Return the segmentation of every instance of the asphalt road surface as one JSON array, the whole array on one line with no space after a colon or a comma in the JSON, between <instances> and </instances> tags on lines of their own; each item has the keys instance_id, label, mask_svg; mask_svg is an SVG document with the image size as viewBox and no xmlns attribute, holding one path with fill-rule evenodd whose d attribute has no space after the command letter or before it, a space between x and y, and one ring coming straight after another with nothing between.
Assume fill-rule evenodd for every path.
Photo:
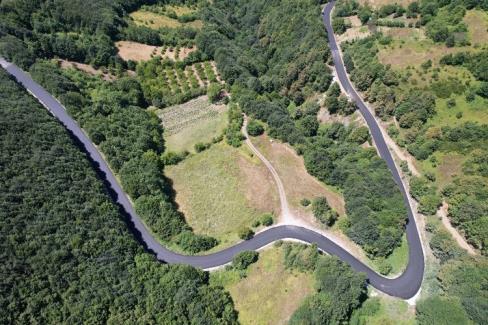
<instances>
[{"instance_id":1,"label":"asphalt road surface","mask_svg":"<svg viewBox=\"0 0 488 325\"><path fill-rule=\"evenodd\" d=\"M322 235L311 230L295 226L276 226L260 233L251 239L237 244L231 247L209 255L197 256L182 255L171 251L159 243L148 231L135 211L128 198L100 153L78 124L69 116L62 105L27 74L16 66L0 58L0 65L13 76L55 116L71 133L80 142L84 149L103 175L107 184L111 187L112 192L116 194L118 204L124 209L130 220L132 229L148 251L154 253L158 260L168 263L176 263L187 264L206 269L229 263L237 253L247 250L257 250L279 239L295 239L310 243L315 243L322 251L336 256L353 267L356 271L366 273L369 283L378 290L393 296L407 299L413 296L418 292L423 278L424 262L421 244L413 216L403 184L374 117L368 111L348 80L332 31L329 19L329 15L334 3L329 3L324 10L324 22L328 31L330 45L340 80L344 87L358 104L360 110L367 122L382 158L386 161L396 181L399 185L409 209L409 221L407 225L407 236L409 244L409 263L404 273L397 278L393 279L386 278L378 274L353 256L341 247Z\"/></svg>"}]
</instances>

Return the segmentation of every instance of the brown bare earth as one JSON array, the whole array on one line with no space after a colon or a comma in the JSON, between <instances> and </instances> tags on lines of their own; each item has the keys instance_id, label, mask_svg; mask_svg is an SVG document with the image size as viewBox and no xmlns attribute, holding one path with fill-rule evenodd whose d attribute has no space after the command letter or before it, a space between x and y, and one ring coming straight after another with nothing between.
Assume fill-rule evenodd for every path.
<instances>
[{"instance_id":1,"label":"brown bare earth","mask_svg":"<svg viewBox=\"0 0 488 325\"><path fill-rule=\"evenodd\" d=\"M452 226L448 217L448 204L444 201L443 204L439 209L437 213L438 215L441 219L444 226L449 232L461 248L465 249L470 255L476 255L477 253L467 242L463 235L460 234L457 229Z\"/></svg>"},{"instance_id":2,"label":"brown bare earth","mask_svg":"<svg viewBox=\"0 0 488 325\"><path fill-rule=\"evenodd\" d=\"M107 72L105 72L101 70L96 69L90 65L66 60L58 60L59 64L60 64L61 68L66 69L71 69L71 68L82 71L94 76L102 76L103 79L107 81L111 81L116 79L117 78L113 75Z\"/></svg>"},{"instance_id":3,"label":"brown bare earth","mask_svg":"<svg viewBox=\"0 0 488 325\"><path fill-rule=\"evenodd\" d=\"M288 201L298 216L306 218L311 214L310 210L301 206L300 201L304 198L312 199L321 196L325 196L331 207L341 215L345 214L344 198L338 193L316 179L307 172L302 157L298 156L292 148L285 144L272 140L268 136L264 135L259 137L253 138L253 143L272 164L278 173L283 183Z\"/></svg>"},{"instance_id":4,"label":"brown bare earth","mask_svg":"<svg viewBox=\"0 0 488 325\"><path fill-rule=\"evenodd\" d=\"M196 51L196 47L186 48L181 48L179 54L178 58L176 58L176 50L167 48L163 54L161 54L163 47L152 46L136 42L128 41L120 41L115 43L119 51L118 53L121 58L127 61L129 60L138 61L147 61L156 56L167 58L174 60L182 60L186 58L190 53Z\"/></svg>"}]
</instances>

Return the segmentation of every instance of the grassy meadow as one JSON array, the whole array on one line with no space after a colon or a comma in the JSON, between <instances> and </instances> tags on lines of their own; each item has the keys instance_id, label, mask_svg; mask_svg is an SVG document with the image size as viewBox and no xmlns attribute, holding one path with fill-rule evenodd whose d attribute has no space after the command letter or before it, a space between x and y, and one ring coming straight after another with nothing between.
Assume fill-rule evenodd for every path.
<instances>
[{"instance_id":1,"label":"grassy meadow","mask_svg":"<svg viewBox=\"0 0 488 325\"><path fill-rule=\"evenodd\" d=\"M220 240L220 244L216 249L231 245L239 240L237 231L244 226L250 227L264 213L278 211L279 207L279 202L274 183L265 166L256 158L251 156L244 147L237 149L223 143L218 143L203 152L189 156L177 165L165 167L165 174L173 183L173 187L176 192L176 200L188 223L196 233L210 235Z\"/></svg>"},{"instance_id":2,"label":"grassy meadow","mask_svg":"<svg viewBox=\"0 0 488 325\"><path fill-rule=\"evenodd\" d=\"M241 324L285 324L289 318L300 305L305 297L313 293L314 279L312 273L304 273L285 269L283 262L283 248L274 247L260 252L259 260L248 268L245 278L241 278L239 272L234 270L222 270L211 273L210 283L216 285L221 285L231 293Z\"/></svg>"}]
</instances>

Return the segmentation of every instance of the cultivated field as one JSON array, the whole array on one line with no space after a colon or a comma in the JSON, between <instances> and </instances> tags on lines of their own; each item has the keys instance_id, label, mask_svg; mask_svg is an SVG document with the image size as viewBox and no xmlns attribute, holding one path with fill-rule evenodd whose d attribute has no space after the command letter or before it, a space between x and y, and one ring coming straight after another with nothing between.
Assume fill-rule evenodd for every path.
<instances>
[{"instance_id":1,"label":"cultivated field","mask_svg":"<svg viewBox=\"0 0 488 325\"><path fill-rule=\"evenodd\" d=\"M243 324L285 324L289 318L300 305L305 297L313 293L313 274L286 270L283 264L283 249L274 247L260 252L259 260L247 269L247 276L241 279L237 271L220 271L211 273L211 283L222 285L229 291L239 314L239 321Z\"/></svg>"},{"instance_id":2,"label":"cultivated field","mask_svg":"<svg viewBox=\"0 0 488 325\"><path fill-rule=\"evenodd\" d=\"M255 157L251 157L245 146L237 149L223 143L219 143L200 153L188 157L182 162L175 166L167 166L164 173L172 180L176 195L176 200L188 223L196 233L210 235L220 240L220 244L216 250L239 241L237 233L242 226L249 226L264 213L273 211L278 213L279 201L272 178L265 166Z\"/></svg>"},{"instance_id":3,"label":"cultivated field","mask_svg":"<svg viewBox=\"0 0 488 325\"><path fill-rule=\"evenodd\" d=\"M156 112L162 121L165 132L165 139L167 150L178 152L186 150L191 152L194 151L194 145L199 142L209 143L213 138L222 134L227 124L227 107L224 105L215 105L210 103L207 96L202 96L185 103L158 110Z\"/></svg>"}]
</instances>

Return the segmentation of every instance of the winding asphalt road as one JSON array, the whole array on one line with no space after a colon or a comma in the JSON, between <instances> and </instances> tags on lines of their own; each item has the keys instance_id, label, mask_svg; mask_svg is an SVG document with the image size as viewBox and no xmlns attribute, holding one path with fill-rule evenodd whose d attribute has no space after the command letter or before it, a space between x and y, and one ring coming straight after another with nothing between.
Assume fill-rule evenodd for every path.
<instances>
[{"instance_id":1,"label":"winding asphalt road","mask_svg":"<svg viewBox=\"0 0 488 325\"><path fill-rule=\"evenodd\" d=\"M82 129L67 113L65 109L58 101L39 85L27 74L16 66L0 58L0 65L13 76L55 116L77 139L105 177L106 181L117 196L117 201L123 208L129 217L137 234L147 249L155 254L158 260L168 263L182 263L206 269L226 264L230 262L235 254L247 250L256 250L280 239L295 239L310 243L315 243L322 251L336 256L353 267L356 271L365 273L370 284L377 289L390 295L406 299L411 298L419 291L423 277L424 265L423 251L405 188L376 121L354 89L348 79L333 32L330 22L330 15L334 2L330 2L324 9L324 22L328 32L329 42L340 82L355 102L366 120L381 156L386 162L404 197L405 203L408 207L408 223L406 228L409 245L409 262L404 273L395 279L386 278L378 274L335 243L322 235L305 228L294 226L279 226L271 228L258 234L250 240L242 242L216 253L202 256L192 256L182 255L171 251L159 243L148 231L137 214L125 193L100 153Z\"/></svg>"}]
</instances>

